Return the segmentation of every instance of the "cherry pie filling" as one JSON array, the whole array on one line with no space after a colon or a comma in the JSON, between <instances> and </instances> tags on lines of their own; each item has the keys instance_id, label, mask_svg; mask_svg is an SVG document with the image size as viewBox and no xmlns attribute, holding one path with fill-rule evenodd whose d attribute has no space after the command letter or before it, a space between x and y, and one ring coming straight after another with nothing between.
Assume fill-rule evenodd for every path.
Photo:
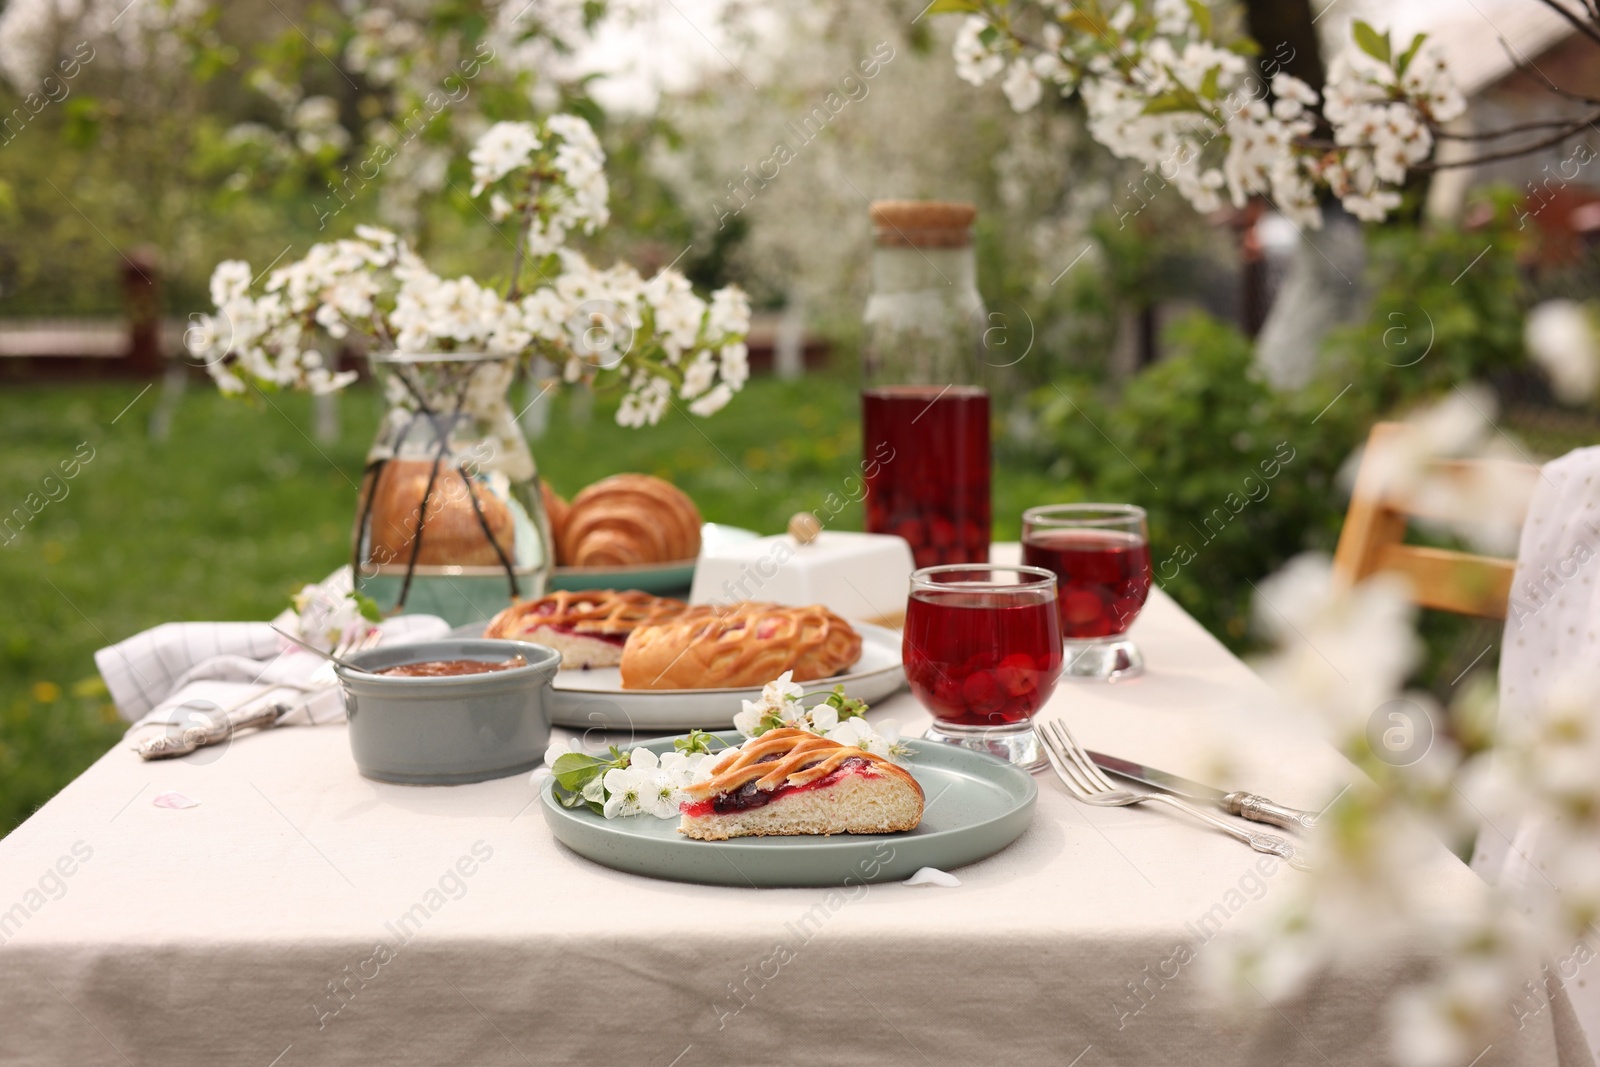
<instances>
[{"instance_id":1,"label":"cherry pie filling","mask_svg":"<svg viewBox=\"0 0 1600 1067\"><path fill-rule=\"evenodd\" d=\"M596 624L583 622L567 623L553 621L549 617L556 609L554 604L543 604L529 614L523 629L524 634L531 634L540 629L549 629L561 634L568 634L601 641L623 647L629 635L628 632L614 632L593 628ZM593 605L578 605L582 607Z\"/></svg>"},{"instance_id":2,"label":"cherry pie filling","mask_svg":"<svg viewBox=\"0 0 1600 1067\"><path fill-rule=\"evenodd\" d=\"M877 773L869 761L856 757L850 757L841 762L835 770L813 781L792 785L785 784L769 792L759 789L754 779L737 790L697 801L686 801L679 807L682 814L691 817L699 817L711 814L726 814L759 808L785 796L831 786L851 774L863 774L874 778ZM775 753L756 762L768 762L783 758Z\"/></svg>"}]
</instances>

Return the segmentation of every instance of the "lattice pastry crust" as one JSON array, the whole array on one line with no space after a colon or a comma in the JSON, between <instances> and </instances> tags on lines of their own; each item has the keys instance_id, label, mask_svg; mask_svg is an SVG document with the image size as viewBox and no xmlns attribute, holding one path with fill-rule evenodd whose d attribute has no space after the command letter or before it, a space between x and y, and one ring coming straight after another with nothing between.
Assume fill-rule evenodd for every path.
<instances>
[{"instance_id":1,"label":"lattice pastry crust","mask_svg":"<svg viewBox=\"0 0 1600 1067\"><path fill-rule=\"evenodd\" d=\"M689 787L679 831L702 841L747 836L904 832L918 827L924 810L924 793L914 777L888 760L802 730L787 728L772 731L719 758L712 778ZM716 812L714 805L730 801L725 810Z\"/></svg>"},{"instance_id":2,"label":"lattice pastry crust","mask_svg":"<svg viewBox=\"0 0 1600 1067\"><path fill-rule=\"evenodd\" d=\"M540 598L512 605L495 616L485 628L485 638L522 639L542 628L551 627L577 634L623 639L639 627L667 621L684 613L689 608L684 602L636 591L604 591L556 591Z\"/></svg>"},{"instance_id":3,"label":"lattice pastry crust","mask_svg":"<svg viewBox=\"0 0 1600 1067\"><path fill-rule=\"evenodd\" d=\"M692 689L758 687L791 670L795 682L813 681L843 673L861 657L862 639L849 623L821 605L794 607L746 601L729 607L695 606L672 620L636 628L624 648L620 667L623 689Z\"/></svg>"},{"instance_id":4,"label":"lattice pastry crust","mask_svg":"<svg viewBox=\"0 0 1600 1067\"><path fill-rule=\"evenodd\" d=\"M805 730L782 727L752 739L737 750L722 756L713 769L713 777L688 787L685 791L691 800L703 800L719 794L734 793L753 780L762 791L770 792L782 786L807 784L834 772L846 759L860 759L872 764L882 773L902 779L922 796L921 787L909 773L889 760L853 746L846 746Z\"/></svg>"}]
</instances>

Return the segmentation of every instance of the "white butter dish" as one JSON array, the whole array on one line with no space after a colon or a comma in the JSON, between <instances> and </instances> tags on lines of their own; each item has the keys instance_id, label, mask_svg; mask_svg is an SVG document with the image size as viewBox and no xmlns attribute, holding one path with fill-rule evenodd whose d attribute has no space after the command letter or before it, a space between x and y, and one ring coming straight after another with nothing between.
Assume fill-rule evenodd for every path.
<instances>
[{"instance_id":1,"label":"white butter dish","mask_svg":"<svg viewBox=\"0 0 1600 1067\"><path fill-rule=\"evenodd\" d=\"M821 604L845 618L898 627L903 621L913 563L908 543L897 536L840 531L822 531L807 545L787 533L736 544L707 547L697 563L689 602L729 604L750 599L796 606Z\"/></svg>"}]
</instances>

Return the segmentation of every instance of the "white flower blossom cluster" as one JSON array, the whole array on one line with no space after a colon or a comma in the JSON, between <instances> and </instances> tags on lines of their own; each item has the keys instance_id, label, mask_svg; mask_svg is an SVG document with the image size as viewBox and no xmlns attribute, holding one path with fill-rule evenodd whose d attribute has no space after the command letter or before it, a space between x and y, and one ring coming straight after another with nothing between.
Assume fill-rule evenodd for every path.
<instances>
[{"instance_id":1,"label":"white flower blossom cluster","mask_svg":"<svg viewBox=\"0 0 1600 1067\"><path fill-rule=\"evenodd\" d=\"M1335 134L1331 145L1313 143L1319 97L1306 83L1280 70L1272 73L1270 106L1246 58L1207 39L1187 0L1125 1L1112 10L1103 29L1082 29L1083 14L1068 0L1006 0L999 8L1014 15L1024 7L1036 8L1045 25L1036 42L1016 37L982 14L967 17L952 48L958 76L976 86L1003 74L1001 88L1015 111L1027 111L1042 99L1044 83L1054 84L1063 96L1079 92L1087 110L1089 134L1119 157L1137 160L1174 186L1199 212L1217 210L1224 186L1236 207L1256 195L1266 196L1278 210L1301 225L1319 227L1318 188L1327 187L1359 218L1379 221L1397 206L1408 169L1428 158L1434 145L1430 124L1450 121L1465 110L1465 102L1438 55L1419 39L1404 53L1392 54L1386 36L1376 48L1384 60L1359 49L1346 49L1330 66L1322 114Z\"/></svg>"},{"instance_id":2,"label":"white flower blossom cluster","mask_svg":"<svg viewBox=\"0 0 1600 1067\"><path fill-rule=\"evenodd\" d=\"M561 114L550 117L543 130L530 122L499 122L490 127L469 154L474 182L471 195L476 196L493 187L490 209L496 221L515 215L523 216L526 254L539 258L559 252L570 232L592 233L609 221L609 189L604 172L605 155L589 123L575 115ZM516 177L514 182L504 183L506 177Z\"/></svg>"},{"instance_id":3,"label":"white flower blossom cluster","mask_svg":"<svg viewBox=\"0 0 1600 1067\"><path fill-rule=\"evenodd\" d=\"M685 791L692 783L710 778L710 769L727 750L712 753L672 751L659 754L642 747L630 750L628 766L609 770L590 781L585 797L603 803L603 814L607 819L645 814L664 819L678 817L680 804L686 797ZM566 741L557 741L550 746L544 757L545 767L553 767L560 756L582 751Z\"/></svg>"},{"instance_id":4,"label":"white flower blossom cluster","mask_svg":"<svg viewBox=\"0 0 1600 1067\"><path fill-rule=\"evenodd\" d=\"M734 716L734 727L748 739L761 733L763 721L773 718L795 728L806 730L843 745L855 747L886 759L903 756L905 751L901 746L898 722L892 719L882 720L875 727L862 716L840 717L838 709L826 703L807 708L799 702L805 694L803 687L791 681L791 670L765 686L759 701L742 700L742 710Z\"/></svg>"},{"instance_id":5,"label":"white flower blossom cluster","mask_svg":"<svg viewBox=\"0 0 1600 1067\"><path fill-rule=\"evenodd\" d=\"M351 569L345 566L320 584L308 582L294 595L292 603L296 614L295 627L297 634L305 641L325 650L332 650L344 640L364 637L376 627L363 613L361 603L354 594Z\"/></svg>"},{"instance_id":6,"label":"white flower blossom cluster","mask_svg":"<svg viewBox=\"0 0 1600 1067\"><path fill-rule=\"evenodd\" d=\"M210 287L216 314L197 316L185 339L192 357L204 364L224 393L242 393L250 382L262 388L303 388L322 394L354 381L354 372L332 373L315 343L318 331L337 342L356 334L372 345L408 353L480 351L513 359L535 354L555 363L567 383L616 380L624 387L616 421L629 428L657 423L676 397L696 416L709 416L724 407L748 379L749 301L737 286L720 289L703 301L679 272L665 269L647 281L625 263L601 270L561 243L574 228L591 230L607 221L604 157L591 129L579 118L557 115L540 128L528 123L499 123L487 130L470 154L478 194L500 184L519 188L522 200L510 207L529 223L524 252L552 265L532 291L503 294L469 277L442 278L392 232L360 226L355 237L314 245L303 259L271 271L261 296L251 296L251 268L242 261L224 261L215 269Z\"/></svg>"},{"instance_id":7,"label":"white flower blossom cluster","mask_svg":"<svg viewBox=\"0 0 1600 1067\"><path fill-rule=\"evenodd\" d=\"M1380 221L1401 202L1398 190L1411 166L1429 158L1435 142L1428 122L1448 122L1465 111L1465 100L1446 71L1444 60L1426 46L1413 55L1402 72L1399 62L1383 63L1358 49L1347 49L1336 56L1329 68L1323 114L1334 129L1336 143L1344 150L1323 163L1320 176L1351 213L1366 221Z\"/></svg>"}]
</instances>

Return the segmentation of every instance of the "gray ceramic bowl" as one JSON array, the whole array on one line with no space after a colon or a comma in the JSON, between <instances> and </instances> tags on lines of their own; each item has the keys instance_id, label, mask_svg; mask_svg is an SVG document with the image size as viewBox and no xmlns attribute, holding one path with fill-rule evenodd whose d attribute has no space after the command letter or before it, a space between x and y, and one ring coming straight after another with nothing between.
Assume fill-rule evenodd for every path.
<instances>
[{"instance_id":1,"label":"gray ceramic bowl","mask_svg":"<svg viewBox=\"0 0 1600 1067\"><path fill-rule=\"evenodd\" d=\"M369 779L406 784L461 784L504 777L530 770L542 760L550 734L549 708L551 683L560 664L560 653L547 647L523 642L482 639L444 639L379 648L348 657L353 664L372 670L425 661L464 659L503 661L519 653L527 660L527 666L477 674L437 677L381 676L335 668L346 697L350 743L358 771Z\"/></svg>"}]
</instances>

